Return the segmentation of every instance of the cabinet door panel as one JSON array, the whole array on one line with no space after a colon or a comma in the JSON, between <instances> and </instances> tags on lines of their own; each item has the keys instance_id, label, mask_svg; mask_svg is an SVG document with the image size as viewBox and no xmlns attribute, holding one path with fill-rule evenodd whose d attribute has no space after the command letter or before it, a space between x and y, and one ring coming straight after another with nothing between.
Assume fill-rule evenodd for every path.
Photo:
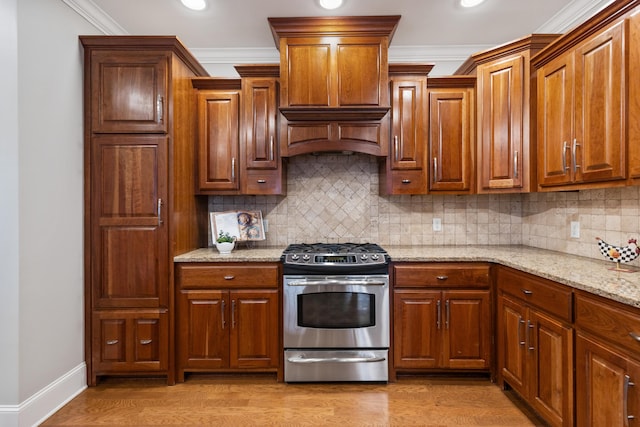
<instances>
[{"instance_id":1,"label":"cabinet door panel","mask_svg":"<svg viewBox=\"0 0 640 427\"><path fill-rule=\"evenodd\" d=\"M480 184L483 189L521 188L523 184L524 132L523 100L525 96L524 65L524 59L521 55L481 68L479 76L479 89L482 107L479 120L481 125L479 151Z\"/></svg>"},{"instance_id":2,"label":"cabinet door panel","mask_svg":"<svg viewBox=\"0 0 640 427\"><path fill-rule=\"evenodd\" d=\"M152 307L165 306L168 302L168 273L167 264L168 254L166 214L161 213L167 202L167 139L163 137L133 136L95 136L92 148L92 198L91 202L93 219L92 240L92 297L95 307Z\"/></svg>"},{"instance_id":3,"label":"cabinet door panel","mask_svg":"<svg viewBox=\"0 0 640 427\"><path fill-rule=\"evenodd\" d=\"M489 291L444 291L443 296L445 307L445 314L444 327L447 332L443 347L444 366L452 368L475 369L484 369L489 367L491 339L490 329L491 313Z\"/></svg>"},{"instance_id":4,"label":"cabinet door panel","mask_svg":"<svg viewBox=\"0 0 640 427\"><path fill-rule=\"evenodd\" d=\"M277 154L277 129L276 125L277 109L277 83L275 79L259 79L245 78L243 82L243 99L246 100L244 108L245 116L243 121L246 134L246 168L251 169L278 169Z\"/></svg>"},{"instance_id":5,"label":"cabinet door panel","mask_svg":"<svg viewBox=\"0 0 640 427\"><path fill-rule=\"evenodd\" d=\"M242 290L238 291L233 290L230 292L231 306L230 362L232 368L276 367L278 363L279 342L278 337L278 290L246 291Z\"/></svg>"},{"instance_id":6,"label":"cabinet door panel","mask_svg":"<svg viewBox=\"0 0 640 427\"><path fill-rule=\"evenodd\" d=\"M339 39L336 48L337 80L338 95L337 104L341 107L372 106L381 105L381 99L386 97L382 92L385 88L381 83L381 77L382 51L379 39L367 39L363 38L352 40L348 38Z\"/></svg>"},{"instance_id":7,"label":"cabinet door panel","mask_svg":"<svg viewBox=\"0 0 640 427\"><path fill-rule=\"evenodd\" d=\"M620 179L625 177L625 114L625 94L624 90L625 74L624 37L624 21L582 44L576 49L575 80L575 138L577 146L571 148L575 152L576 160L572 165L577 181L589 181L613 179Z\"/></svg>"},{"instance_id":8,"label":"cabinet door panel","mask_svg":"<svg viewBox=\"0 0 640 427\"><path fill-rule=\"evenodd\" d=\"M147 52L97 51L91 52L91 131L98 133L163 133L167 131L166 111L168 84L168 55Z\"/></svg>"},{"instance_id":9,"label":"cabinet door panel","mask_svg":"<svg viewBox=\"0 0 640 427\"><path fill-rule=\"evenodd\" d=\"M441 190L448 191L465 191L470 189L471 175L471 117L470 108L472 100L468 90L451 91L453 90L441 91L430 90L429 97L429 118L430 122L429 131L429 158L431 169L429 191L436 191Z\"/></svg>"},{"instance_id":10,"label":"cabinet door panel","mask_svg":"<svg viewBox=\"0 0 640 427\"><path fill-rule=\"evenodd\" d=\"M437 291L424 291L418 292L394 291L394 363L397 368L434 368L438 366L440 360L438 343L439 337L439 330L442 326L441 321L441 312L443 308L439 306L441 293Z\"/></svg>"},{"instance_id":11,"label":"cabinet door panel","mask_svg":"<svg viewBox=\"0 0 640 427\"><path fill-rule=\"evenodd\" d=\"M425 144L424 132L426 128L425 119L424 98L424 80L419 79L415 80L392 80L392 128L391 169L422 169L424 164Z\"/></svg>"},{"instance_id":12,"label":"cabinet door panel","mask_svg":"<svg viewBox=\"0 0 640 427\"><path fill-rule=\"evenodd\" d=\"M528 378L526 372L526 360L527 354L525 334L526 334L526 314L524 306L503 296L499 298L498 307L498 331L499 367L501 367L501 371L499 375L523 396L526 396L526 386Z\"/></svg>"},{"instance_id":13,"label":"cabinet door panel","mask_svg":"<svg viewBox=\"0 0 640 427\"><path fill-rule=\"evenodd\" d=\"M331 64L331 49L330 44L321 42L317 39L300 39L286 45L286 62L287 72L284 72L284 81L283 100L284 105L289 107L304 106L311 106L326 107L330 106L331 80L330 76Z\"/></svg>"},{"instance_id":14,"label":"cabinet door panel","mask_svg":"<svg viewBox=\"0 0 640 427\"><path fill-rule=\"evenodd\" d=\"M534 363L531 374L533 380L532 401L533 407L555 426L573 426L573 359L566 356L573 354L573 329L535 310L530 310L528 326L532 326L531 330L529 351L534 353Z\"/></svg>"},{"instance_id":15,"label":"cabinet door panel","mask_svg":"<svg viewBox=\"0 0 640 427\"><path fill-rule=\"evenodd\" d=\"M199 136L199 173L198 171L200 191L239 190L239 116L240 96L239 91L232 91L226 92L222 91L208 92L204 91L198 94Z\"/></svg>"},{"instance_id":16,"label":"cabinet door panel","mask_svg":"<svg viewBox=\"0 0 640 427\"><path fill-rule=\"evenodd\" d=\"M179 296L178 330L179 334L177 338L178 350L179 370L187 368L198 369L214 369L227 367L229 359L229 334L230 322L228 302L228 292L215 290L205 291L182 291Z\"/></svg>"},{"instance_id":17,"label":"cabinet door panel","mask_svg":"<svg viewBox=\"0 0 640 427\"><path fill-rule=\"evenodd\" d=\"M538 127L537 131L538 145L538 177L540 185L556 185L570 182L572 178L569 165L573 140L573 84L574 66L573 55L565 54L546 65L538 71Z\"/></svg>"}]
</instances>

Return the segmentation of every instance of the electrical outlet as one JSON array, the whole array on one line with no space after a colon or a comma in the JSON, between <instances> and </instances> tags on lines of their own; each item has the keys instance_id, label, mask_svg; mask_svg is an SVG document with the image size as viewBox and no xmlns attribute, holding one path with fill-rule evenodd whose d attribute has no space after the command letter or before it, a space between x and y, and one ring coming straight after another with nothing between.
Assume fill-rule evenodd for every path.
<instances>
[{"instance_id":1,"label":"electrical outlet","mask_svg":"<svg viewBox=\"0 0 640 427\"><path fill-rule=\"evenodd\" d=\"M570 237L573 238L580 238L580 223L577 221L572 221L570 224Z\"/></svg>"},{"instance_id":2,"label":"electrical outlet","mask_svg":"<svg viewBox=\"0 0 640 427\"><path fill-rule=\"evenodd\" d=\"M433 222L432 223L433 227L433 231L441 231L442 229L442 222L440 218L433 218Z\"/></svg>"},{"instance_id":3,"label":"electrical outlet","mask_svg":"<svg viewBox=\"0 0 640 427\"><path fill-rule=\"evenodd\" d=\"M265 234L267 231L268 233L268 221L267 219L263 219L263 226Z\"/></svg>"}]
</instances>

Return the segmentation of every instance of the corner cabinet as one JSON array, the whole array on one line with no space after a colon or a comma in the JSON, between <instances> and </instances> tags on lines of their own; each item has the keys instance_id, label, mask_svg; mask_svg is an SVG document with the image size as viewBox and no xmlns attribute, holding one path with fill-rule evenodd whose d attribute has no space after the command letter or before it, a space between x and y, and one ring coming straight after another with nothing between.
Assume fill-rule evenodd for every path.
<instances>
[{"instance_id":1,"label":"corner cabinet","mask_svg":"<svg viewBox=\"0 0 640 427\"><path fill-rule=\"evenodd\" d=\"M174 382L172 324L173 256L203 246L207 239L191 226L206 212L206 203L195 199L193 185L195 154L193 145L195 124L195 95L190 82L192 77L207 74L175 37L97 36L80 36L85 55L85 146L85 341L88 385L96 385L98 377L104 375L165 375L170 384Z\"/></svg>"},{"instance_id":2,"label":"corner cabinet","mask_svg":"<svg viewBox=\"0 0 640 427\"><path fill-rule=\"evenodd\" d=\"M535 145L535 126L531 127L530 122L535 119L535 103L530 104L531 93L535 96L535 79L531 78L530 59L539 51L558 37L558 35L534 34L498 47L472 56L455 74L475 74L477 78L477 187L477 193L506 193L527 192L536 190Z\"/></svg>"},{"instance_id":3,"label":"corner cabinet","mask_svg":"<svg viewBox=\"0 0 640 427\"><path fill-rule=\"evenodd\" d=\"M427 82L429 106L428 113L429 122L428 135L429 182L428 189L429 193L463 194L474 194L473 179L474 161L473 151L475 147L475 92L476 78L465 76L451 76L448 77L429 78Z\"/></svg>"},{"instance_id":4,"label":"corner cabinet","mask_svg":"<svg viewBox=\"0 0 640 427\"><path fill-rule=\"evenodd\" d=\"M392 266L393 290L393 359L394 373L443 370L489 371L491 364L491 294L489 282L489 265L480 263L399 263Z\"/></svg>"},{"instance_id":5,"label":"corner cabinet","mask_svg":"<svg viewBox=\"0 0 640 427\"><path fill-rule=\"evenodd\" d=\"M427 194L427 168L426 161L427 121L428 110L427 103L427 75L434 66L431 64L390 64L391 117L391 140L389 156L380 165L380 193L385 194Z\"/></svg>"},{"instance_id":6,"label":"corner cabinet","mask_svg":"<svg viewBox=\"0 0 640 427\"><path fill-rule=\"evenodd\" d=\"M569 427L574 425L574 397L573 304L572 290L562 285L505 267L498 267L496 277L498 297L497 314L497 355L498 383L504 387L510 386L537 412L552 426L561 427Z\"/></svg>"},{"instance_id":7,"label":"corner cabinet","mask_svg":"<svg viewBox=\"0 0 640 427\"><path fill-rule=\"evenodd\" d=\"M545 50L532 61L537 71L538 89L537 93L538 113L537 121L538 135L538 177L540 190L549 191L625 185L629 176L628 149L633 155L627 129L634 129L632 123L637 120L638 110L633 108L636 101L629 97L634 84L629 85L632 60L637 64L637 52L630 56L632 49L637 50L638 39L636 9L635 2L623 1L610 6L585 25L569 33L550 48Z\"/></svg>"},{"instance_id":8,"label":"corner cabinet","mask_svg":"<svg viewBox=\"0 0 640 427\"><path fill-rule=\"evenodd\" d=\"M177 308L177 369L178 381L184 381L186 372L277 372L281 380L282 376L280 369L280 294L279 290L280 268L277 263L192 263L183 263L176 266L177 288L176 300Z\"/></svg>"}]
</instances>

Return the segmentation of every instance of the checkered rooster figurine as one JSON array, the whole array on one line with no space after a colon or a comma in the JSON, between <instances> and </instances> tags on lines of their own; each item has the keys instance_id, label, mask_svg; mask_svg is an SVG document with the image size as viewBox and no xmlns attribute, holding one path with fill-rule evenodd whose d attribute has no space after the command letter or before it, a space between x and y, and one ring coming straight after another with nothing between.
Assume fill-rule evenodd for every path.
<instances>
[{"instance_id":1,"label":"checkered rooster figurine","mask_svg":"<svg viewBox=\"0 0 640 427\"><path fill-rule=\"evenodd\" d=\"M616 270L620 270L620 263L626 263L635 260L640 254L640 249L637 245L637 241L634 237L628 240L629 245L622 247L609 244L605 242L600 238L596 237L600 251L605 258L616 263Z\"/></svg>"}]
</instances>

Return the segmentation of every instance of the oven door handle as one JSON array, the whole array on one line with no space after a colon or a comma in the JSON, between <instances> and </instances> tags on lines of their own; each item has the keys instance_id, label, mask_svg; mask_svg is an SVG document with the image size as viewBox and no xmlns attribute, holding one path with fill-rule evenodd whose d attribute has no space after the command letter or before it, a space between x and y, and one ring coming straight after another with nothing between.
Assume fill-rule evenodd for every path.
<instances>
[{"instance_id":1,"label":"oven door handle","mask_svg":"<svg viewBox=\"0 0 640 427\"><path fill-rule=\"evenodd\" d=\"M384 357L339 357L317 358L305 358L300 356L288 358L288 361L292 363L356 363L362 363L381 362L387 359Z\"/></svg>"},{"instance_id":2,"label":"oven door handle","mask_svg":"<svg viewBox=\"0 0 640 427\"><path fill-rule=\"evenodd\" d=\"M385 286L388 284L382 281L354 280L334 280L314 280L310 281L308 280L292 281L287 283L287 285L292 286L307 286L318 285L322 286L327 285L340 285L345 286L354 285L377 286Z\"/></svg>"}]
</instances>

